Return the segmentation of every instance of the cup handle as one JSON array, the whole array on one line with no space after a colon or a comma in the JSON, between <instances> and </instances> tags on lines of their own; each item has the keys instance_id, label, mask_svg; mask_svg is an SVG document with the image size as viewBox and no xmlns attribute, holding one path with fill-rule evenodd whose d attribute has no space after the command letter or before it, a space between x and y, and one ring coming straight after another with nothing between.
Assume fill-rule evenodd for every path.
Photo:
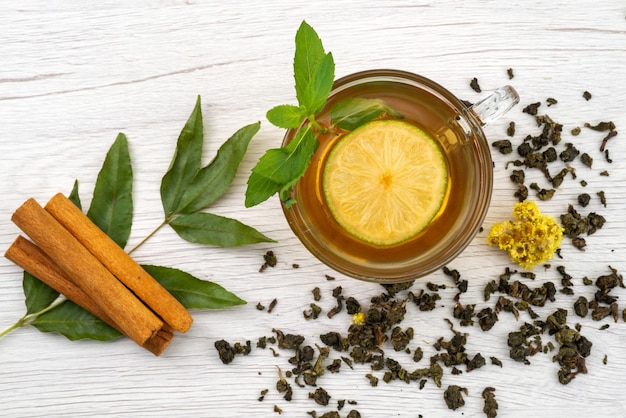
<instances>
[{"instance_id":1,"label":"cup handle","mask_svg":"<svg viewBox=\"0 0 626 418\"><path fill-rule=\"evenodd\" d=\"M515 89L511 86L508 85L496 90L470 107L469 112L474 116L481 126L484 126L494 121L502 116L506 113L519 102L520 98Z\"/></svg>"}]
</instances>

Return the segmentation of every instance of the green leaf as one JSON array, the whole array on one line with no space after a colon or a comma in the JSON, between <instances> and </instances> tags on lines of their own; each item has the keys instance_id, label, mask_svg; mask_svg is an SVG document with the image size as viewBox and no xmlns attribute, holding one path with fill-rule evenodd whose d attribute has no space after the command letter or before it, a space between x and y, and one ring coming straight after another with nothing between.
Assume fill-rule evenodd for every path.
<instances>
[{"instance_id":1,"label":"green leaf","mask_svg":"<svg viewBox=\"0 0 626 418\"><path fill-rule=\"evenodd\" d=\"M311 158L320 143L311 129L307 128L300 130L295 138L286 146L282 148L268 150L261 158L253 169L248 181L245 205L251 207L260 204L277 192L281 192L281 198L285 201L284 196L289 190L305 173Z\"/></svg>"},{"instance_id":2,"label":"green leaf","mask_svg":"<svg viewBox=\"0 0 626 418\"><path fill-rule=\"evenodd\" d=\"M174 214L180 209L180 203L186 189L197 174L201 167L201 163L203 140L203 125L200 96L198 96L195 106L179 136L175 152L168 171L162 179L161 186L161 198L166 218L170 218Z\"/></svg>"},{"instance_id":3,"label":"green leaf","mask_svg":"<svg viewBox=\"0 0 626 418\"><path fill-rule=\"evenodd\" d=\"M186 272L174 268L146 265L141 266L156 280L165 288L187 309L220 309L245 304L246 302L217 284L199 279Z\"/></svg>"},{"instance_id":4,"label":"green leaf","mask_svg":"<svg viewBox=\"0 0 626 418\"><path fill-rule=\"evenodd\" d=\"M40 332L52 332L61 334L70 340L91 339L101 341L107 341L115 339L121 336L119 332L95 316L85 310L71 301L67 300L53 309L37 317L32 323Z\"/></svg>"},{"instance_id":5,"label":"green leaf","mask_svg":"<svg viewBox=\"0 0 626 418\"><path fill-rule=\"evenodd\" d=\"M257 243L262 242L275 242L255 229L236 220L208 213L200 212L192 214L179 216L175 218L169 223L179 236L188 241L194 243L224 247L230 247Z\"/></svg>"},{"instance_id":6,"label":"green leaf","mask_svg":"<svg viewBox=\"0 0 626 418\"><path fill-rule=\"evenodd\" d=\"M245 201L245 206L249 208L257 205L267 200L282 188L282 184L271 179L258 174L253 171L249 177L247 183L247 187ZM261 163L260 159L259 163Z\"/></svg>"},{"instance_id":7,"label":"green leaf","mask_svg":"<svg viewBox=\"0 0 626 418\"><path fill-rule=\"evenodd\" d=\"M267 112L266 117L272 124L278 127L287 129L294 128L298 128L304 120L306 116L301 107L290 105L279 105Z\"/></svg>"},{"instance_id":8,"label":"green leaf","mask_svg":"<svg viewBox=\"0 0 626 418\"><path fill-rule=\"evenodd\" d=\"M25 297L25 302L27 309L27 314L32 314L40 311L47 307L58 298L59 294L58 292L29 273L24 271L23 278L23 286Z\"/></svg>"},{"instance_id":9,"label":"green leaf","mask_svg":"<svg viewBox=\"0 0 626 418\"><path fill-rule=\"evenodd\" d=\"M78 180L75 180L72 190L67 198L71 201L80 209L82 210L82 206L79 195L78 188Z\"/></svg>"},{"instance_id":10,"label":"green leaf","mask_svg":"<svg viewBox=\"0 0 626 418\"><path fill-rule=\"evenodd\" d=\"M328 80L323 79L324 76L328 76L327 68L320 71L320 63L324 60L328 61L323 65L326 67L332 63L332 56L325 54L321 40L313 28L303 20L296 34L295 41L294 72L296 95L299 104L308 114L312 114L316 113L315 109L321 100L325 102L327 95L322 98L324 92L315 90L315 85L324 85ZM334 75L330 81L332 85ZM331 73L334 74L334 67Z\"/></svg>"},{"instance_id":11,"label":"green leaf","mask_svg":"<svg viewBox=\"0 0 626 418\"><path fill-rule=\"evenodd\" d=\"M177 213L186 214L198 211L208 206L224 194L232 183L238 168L246 152L249 143L260 127L260 122L245 126L240 129L223 144L218 151L216 157L205 167L198 172L191 182L184 190Z\"/></svg>"},{"instance_id":12,"label":"green leaf","mask_svg":"<svg viewBox=\"0 0 626 418\"><path fill-rule=\"evenodd\" d=\"M123 249L126 244L131 230L133 213L132 190L133 176L127 140L124 134L120 133L108 152L102 167L98 175L91 204L87 216L103 231Z\"/></svg>"},{"instance_id":13,"label":"green leaf","mask_svg":"<svg viewBox=\"0 0 626 418\"><path fill-rule=\"evenodd\" d=\"M354 98L350 98L341 101L334 106L331 110L331 123L345 130L353 130L378 117L385 112L390 116L398 118L403 118L402 114L398 112L381 99Z\"/></svg>"},{"instance_id":14,"label":"green leaf","mask_svg":"<svg viewBox=\"0 0 626 418\"><path fill-rule=\"evenodd\" d=\"M320 62L316 68L309 86L309 92L307 95L309 102L307 108L310 114L314 115L321 111L327 100L334 82L334 69L335 69L333 57L331 53L328 53Z\"/></svg>"}]
</instances>

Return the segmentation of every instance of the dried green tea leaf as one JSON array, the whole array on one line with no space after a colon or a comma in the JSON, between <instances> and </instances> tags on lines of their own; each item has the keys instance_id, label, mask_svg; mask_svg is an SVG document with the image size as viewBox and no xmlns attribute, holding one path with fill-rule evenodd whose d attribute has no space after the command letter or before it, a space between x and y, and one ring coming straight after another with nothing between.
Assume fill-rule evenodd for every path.
<instances>
[{"instance_id":1,"label":"dried green tea leaf","mask_svg":"<svg viewBox=\"0 0 626 418\"><path fill-rule=\"evenodd\" d=\"M212 282L202 280L188 273L174 268L149 265L141 265L145 270L157 281L165 288L187 309L220 309L245 304L246 302L217 284Z\"/></svg>"},{"instance_id":2,"label":"dried green tea leaf","mask_svg":"<svg viewBox=\"0 0 626 418\"><path fill-rule=\"evenodd\" d=\"M81 339L91 339L101 341L109 341L117 338L121 336L119 332L95 316L85 310L71 301L67 300L53 309L37 317L32 323L40 332L51 332L58 333L73 341Z\"/></svg>"},{"instance_id":3,"label":"dried green tea leaf","mask_svg":"<svg viewBox=\"0 0 626 418\"><path fill-rule=\"evenodd\" d=\"M247 150L249 143L260 127L260 123L258 122L246 126L240 129L221 145L214 159L206 166L199 171L184 190L182 195L177 213L188 214L201 210L215 201L225 193L231 185L240 164Z\"/></svg>"},{"instance_id":4,"label":"dried green tea leaf","mask_svg":"<svg viewBox=\"0 0 626 418\"><path fill-rule=\"evenodd\" d=\"M449 409L456 410L466 404L463 398L463 393L468 394L467 388L461 387L457 385L449 385L444 394L444 399Z\"/></svg>"},{"instance_id":5,"label":"dried green tea leaf","mask_svg":"<svg viewBox=\"0 0 626 418\"><path fill-rule=\"evenodd\" d=\"M234 219L203 212L198 212L193 214L178 216L169 223L179 236L188 241L194 243L224 247L230 247L257 243L262 242L276 242L255 229L240 222Z\"/></svg>"},{"instance_id":6,"label":"dried green tea leaf","mask_svg":"<svg viewBox=\"0 0 626 418\"><path fill-rule=\"evenodd\" d=\"M122 248L126 245L131 229L133 212L132 189L133 176L127 140L125 135L120 133L109 150L97 178L92 200L87 215L94 223Z\"/></svg>"},{"instance_id":7,"label":"dried green tea leaf","mask_svg":"<svg viewBox=\"0 0 626 418\"><path fill-rule=\"evenodd\" d=\"M23 288L25 296L25 302L27 309L27 314L32 314L40 311L47 307L56 300L59 295L58 292L29 273L24 271L23 278Z\"/></svg>"},{"instance_id":8,"label":"dried green tea leaf","mask_svg":"<svg viewBox=\"0 0 626 418\"><path fill-rule=\"evenodd\" d=\"M200 96L198 96L195 106L191 114L181 132L178 139L175 152L168 170L162 179L160 192L166 219L170 218L173 215L180 209L180 203L185 191L200 169L201 165L201 158L203 142L203 125Z\"/></svg>"}]
</instances>

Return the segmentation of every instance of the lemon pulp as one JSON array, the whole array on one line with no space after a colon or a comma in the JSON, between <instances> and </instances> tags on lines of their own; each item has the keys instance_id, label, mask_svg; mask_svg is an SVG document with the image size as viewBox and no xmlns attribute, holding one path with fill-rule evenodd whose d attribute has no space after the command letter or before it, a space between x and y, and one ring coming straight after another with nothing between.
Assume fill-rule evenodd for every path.
<instances>
[{"instance_id":1,"label":"lemon pulp","mask_svg":"<svg viewBox=\"0 0 626 418\"><path fill-rule=\"evenodd\" d=\"M378 120L366 124L347 134L339 140L329 155L322 174L322 186L327 205L336 221L349 233L361 240L377 245L391 245L400 243L414 237L428 225L440 209L446 193L448 177L445 160L437 144L427 133L407 122L396 120Z\"/></svg>"}]
</instances>

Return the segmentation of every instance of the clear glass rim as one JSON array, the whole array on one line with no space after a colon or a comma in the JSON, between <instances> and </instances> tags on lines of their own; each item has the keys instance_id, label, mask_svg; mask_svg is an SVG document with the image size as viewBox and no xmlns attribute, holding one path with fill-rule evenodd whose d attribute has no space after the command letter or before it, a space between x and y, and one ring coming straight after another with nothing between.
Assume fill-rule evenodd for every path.
<instances>
[{"instance_id":1,"label":"clear glass rim","mask_svg":"<svg viewBox=\"0 0 626 418\"><path fill-rule=\"evenodd\" d=\"M301 232L307 228L299 214L297 206L289 208L282 204L283 212L291 229L309 252L333 270L353 278L376 283L394 283L410 281L427 275L445 266L465 250L478 233L486 215L491 199L493 183L493 169L490 149L480 124L471 114L464 103L441 85L423 76L402 70L384 69L374 69L349 74L336 80L330 93L330 97L347 88L373 81L383 81L405 83L417 83L421 87L425 87L465 116L471 125L475 148L475 155L480 167L477 171L479 175L478 198L475 209L468 220L470 224L463 232L459 238L455 240L433 259L411 266L411 258L401 265L388 268L380 267L355 265L333 254L330 257L320 243L307 237ZM289 129L283 138L283 146L292 139L297 129Z\"/></svg>"}]
</instances>

